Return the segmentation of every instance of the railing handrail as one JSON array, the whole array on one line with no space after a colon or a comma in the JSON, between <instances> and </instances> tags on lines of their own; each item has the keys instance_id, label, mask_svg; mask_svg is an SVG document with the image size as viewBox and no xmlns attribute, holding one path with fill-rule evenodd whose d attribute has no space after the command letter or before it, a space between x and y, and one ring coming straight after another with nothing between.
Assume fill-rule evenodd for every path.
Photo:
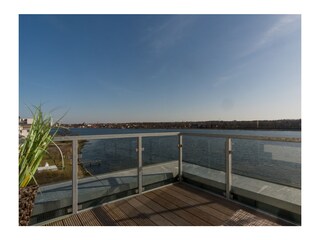
<instances>
[{"instance_id":1,"label":"railing handrail","mask_svg":"<svg viewBox=\"0 0 320 240\"><path fill-rule=\"evenodd\" d=\"M163 132L159 133L140 133L120 134L114 134L94 135L87 135L67 136L58 136L54 138L54 141L63 141L82 140L91 140L110 139L116 139L127 138L146 137L156 137L173 136L177 136L181 133L179 132Z\"/></svg>"},{"instance_id":2,"label":"railing handrail","mask_svg":"<svg viewBox=\"0 0 320 240\"><path fill-rule=\"evenodd\" d=\"M141 133L119 134L115 134L93 135L88 135L66 136L59 136L54 138L54 141L61 141L84 140L88 140L111 139L131 138L142 137L153 137L172 136L176 136L180 135L187 136L208 137L223 138L241 139L254 140L271 141L286 142L292 142L301 143L301 138L289 137L273 137L265 136L243 135L236 135L222 134L200 133L196 133L174 132L161 132L159 133Z\"/></svg>"},{"instance_id":3,"label":"railing handrail","mask_svg":"<svg viewBox=\"0 0 320 240\"><path fill-rule=\"evenodd\" d=\"M223 138L227 139L228 138L237 139L256 140L272 141L285 142L292 142L301 143L301 138L287 137L275 137L263 136L245 135L235 135L219 134L215 134L205 133L207 134L199 133L181 133L182 135L187 136L207 137Z\"/></svg>"}]
</instances>

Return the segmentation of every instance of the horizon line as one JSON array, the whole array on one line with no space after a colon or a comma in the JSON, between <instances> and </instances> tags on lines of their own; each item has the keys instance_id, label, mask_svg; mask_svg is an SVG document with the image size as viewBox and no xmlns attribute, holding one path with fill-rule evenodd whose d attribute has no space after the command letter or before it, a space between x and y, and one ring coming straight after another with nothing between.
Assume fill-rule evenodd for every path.
<instances>
[{"instance_id":1,"label":"horizon line","mask_svg":"<svg viewBox=\"0 0 320 240\"><path fill-rule=\"evenodd\" d=\"M273 120L267 119L262 119L244 120L195 120L177 121L141 121L123 122L86 122L86 121L75 123L59 123L62 124L105 124L131 124L138 123L136 124L143 123L174 123L201 122L244 122L264 121L284 121L289 120L291 121L296 120L300 120L301 122L301 118L290 118L286 119L284 118L282 119L271 119Z\"/></svg>"}]
</instances>

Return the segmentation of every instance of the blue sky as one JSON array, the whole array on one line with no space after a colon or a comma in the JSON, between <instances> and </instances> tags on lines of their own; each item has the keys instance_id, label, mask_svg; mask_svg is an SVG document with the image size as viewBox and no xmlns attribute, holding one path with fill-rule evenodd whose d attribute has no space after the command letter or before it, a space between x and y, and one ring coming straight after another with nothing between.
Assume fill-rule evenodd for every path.
<instances>
[{"instance_id":1,"label":"blue sky","mask_svg":"<svg viewBox=\"0 0 320 240\"><path fill-rule=\"evenodd\" d=\"M19 113L22 118L30 116L27 106L42 104L45 111L50 112L57 118L67 112L62 121L67 123L90 122L176 121L217 120L293 119L301 117L301 19L299 15L19 15Z\"/></svg>"}]
</instances>

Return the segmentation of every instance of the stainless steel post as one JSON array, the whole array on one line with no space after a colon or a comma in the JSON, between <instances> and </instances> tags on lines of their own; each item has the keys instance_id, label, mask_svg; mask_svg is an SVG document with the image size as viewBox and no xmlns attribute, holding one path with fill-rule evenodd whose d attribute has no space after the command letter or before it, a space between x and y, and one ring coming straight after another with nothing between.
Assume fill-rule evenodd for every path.
<instances>
[{"instance_id":1,"label":"stainless steel post","mask_svg":"<svg viewBox=\"0 0 320 240\"><path fill-rule=\"evenodd\" d=\"M73 145L73 151L72 170L72 213L75 214L77 213L78 209L78 140L73 139L75 140L72 141Z\"/></svg>"},{"instance_id":2,"label":"stainless steel post","mask_svg":"<svg viewBox=\"0 0 320 240\"><path fill-rule=\"evenodd\" d=\"M182 179L182 161L183 157L182 154L183 138L181 133L179 136L179 142L178 146L179 150L179 161L178 166L179 174L178 172L179 176L179 180L181 183Z\"/></svg>"},{"instance_id":3,"label":"stainless steel post","mask_svg":"<svg viewBox=\"0 0 320 240\"><path fill-rule=\"evenodd\" d=\"M141 194L143 190L142 186L143 184L142 179L143 175L142 170L142 150L143 152L142 143L142 137L140 136L138 137L137 138L137 150L138 166L137 172L138 176L138 193Z\"/></svg>"},{"instance_id":4,"label":"stainless steel post","mask_svg":"<svg viewBox=\"0 0 320 240\"><path fill-rule=\"evenodd\" d=\"M225 175L226 193L226 198L229 199L231 198L231 194L232 178L232 143L231 138L226 138L225 149L226 159L225 164L226 168Z\"/></svg>"}]
</instances>

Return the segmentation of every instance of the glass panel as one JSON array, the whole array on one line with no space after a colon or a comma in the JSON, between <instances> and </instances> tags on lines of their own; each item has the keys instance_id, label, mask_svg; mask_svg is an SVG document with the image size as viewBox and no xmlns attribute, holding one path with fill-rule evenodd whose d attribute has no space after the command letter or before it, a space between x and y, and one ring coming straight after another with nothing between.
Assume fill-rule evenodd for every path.
<instances>
[{"instance_id":1,"label":"glass panel","mask_svg":"<svg viewBox=\"0 0 320 240\"><path fill-rule=\"evenodd\" d=\"M178 173L178 136L169 136L167 137L146 137L142 138L142 145L144 149L142 156L143 162L143 185L145 190L150 189L154 187L160 186L166 183L174 181L174 179Z\"/></svg>"},{"instance_id":2,"label":"glass panel","mask_svg":"<svg viewBox=\"0 0 320 240\"><path fill-rule=\"evenodd\" d=\"M268 182L276 183L297 188L301 188L301 143L275 142L267 141L245 140L233 139L233 174L235 174L267 181Z\"/></svg>"},{"instance_id":3,"label":"glass panel","mask_svg":"<svg viewBox=\"0 0 320 240\"><path fill-rule=\"evenodd\" d=\"M225 139L221 138L198 137L196 136L183 136L183 175L185 180L203 184L211 188L223 190L225 189Z\"/></svg>"},{"instance_id":4,"label":"glass panel","mask_svg":"<svg viewBox=\"0 0 320 240\"><path fill-rule=\"evenodd\" d=\"M190 164L193 164L207 168L214 169L222 171L225 171L225 139L217 138L202 137L188 136L183 136L183 161Z\"/></svg>"},{"instance_id":5,"label":"glass panel","mask_svg":"<svg viewBox=\"0 0 320 240\"><path fill-rule=\"evenodd\" d=\"M70 211L72 203L72 142L68 141L63 142L56 142L56 145L53 144L49 145L48 150L39 166L37 173L35 174L35 178L40 187L37 194L34 207L32 213L32 217L29 224L34 224L61 216L65 215Z\"/></svg>"},{"instance_id":6,"label":"glass panel","mask_svg":"<svg viewBox=\"0 0 320 240\"><path fill-rule=\"evenodd\" d=\"M136 138L127 138L125 139L115 139L93 140L83 143L79 150L78 189L79 209L82 209L98 205L122 197L130 195L135 193L137 188L137 167Z\"/></svg>"}]
</instances>

